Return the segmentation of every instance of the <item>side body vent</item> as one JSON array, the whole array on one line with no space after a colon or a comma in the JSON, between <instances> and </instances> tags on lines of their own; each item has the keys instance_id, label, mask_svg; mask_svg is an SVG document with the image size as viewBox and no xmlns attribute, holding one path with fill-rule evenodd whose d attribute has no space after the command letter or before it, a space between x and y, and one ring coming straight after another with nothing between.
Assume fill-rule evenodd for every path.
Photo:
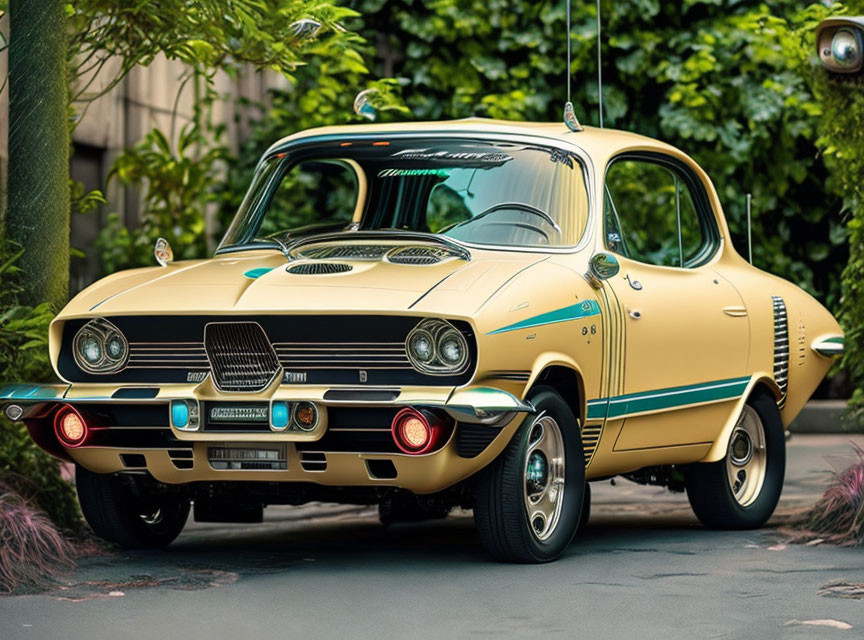
<instances>
[{"instance_id":1,"label":"side body vent","mask_svg":"<svg viewBox=\"0 0 864 640\"><path fill-rule=\"evenodd\" d=\"M602 431L603 426L602 423L590 426L585 426L582 431L583 450L586 468L588 466L597 447Z\"/></svg>"},{"instance_id":2,"label":"side body vent","mask_svg":"<svg viewBox=\"0 0 864 640\"><path fill-rule=\"evenodd\" d=\"M204 345L210 363L215 384L221 391L260 391L271 383L279 369L279 362L270 342L260 325L254 322L227 322L225 323L211 323L205 326L204 335Z\"/></svg>"},{"instance_id":3,"label":"side body vent","mask_svg":"<svg viewBox=\"0 0 864 640\"><path fill-rule=\"evenodd\" d=\"M352 270L352 266L347 264L337 263L304 263L294 266L288 267L286 272L296 275L325 275L341 273L345 273Z\"/></svg>"},{"instance_id":4,"label":"side body vent","mask_svg":"<svg viewBox=\"0 0 864 640\"><path fill-rule=\"evenodd\" d=\"M788 322L786 306L781 296L772 296L774 325L774 378L781 392L781 399L778 404L781 409L785 406L788 384L789 362L789 339Z\"/></svg>"}]
</instances>

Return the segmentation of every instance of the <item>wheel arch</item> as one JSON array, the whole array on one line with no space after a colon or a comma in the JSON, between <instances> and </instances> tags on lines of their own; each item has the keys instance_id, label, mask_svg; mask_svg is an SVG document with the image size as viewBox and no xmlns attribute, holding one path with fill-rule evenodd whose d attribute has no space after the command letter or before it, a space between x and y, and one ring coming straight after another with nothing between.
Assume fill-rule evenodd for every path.
<instances>
[{"instance_id":1,"label":"wheel arch","mask_svg":"<svg viewBox=\"0 0 864 640\"><path fill-rule=\"evenodd\" d=\"M585 412L585 391L582 373L574 363L557 360L546 362L526 387L525 397L527 398L536 387L545 386L554 389L571 410L581 426Z\"/></svg>"},{"instance_id":2,"label":"wheel arch","mask_svg":"<svg viewBox=\"0 0 864 640\"><path fill-rule=\"evenodd\" d=\"M715 462L724 458L726 454L727 443L745 405L754 393L765 392L770 393L778 403L783 399L783 393L771 375L765 372L760 372L752 375L747 387L736 403L734 409L718 434L707 454L699 461L704 463Z\"/></svg>"}]
</instances>

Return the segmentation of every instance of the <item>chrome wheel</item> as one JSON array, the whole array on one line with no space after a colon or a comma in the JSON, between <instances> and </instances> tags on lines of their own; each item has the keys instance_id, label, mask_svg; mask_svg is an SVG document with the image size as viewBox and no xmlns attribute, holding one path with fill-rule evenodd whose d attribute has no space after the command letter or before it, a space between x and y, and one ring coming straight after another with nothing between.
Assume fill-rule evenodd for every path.
<instances>
[{"instance_id":1,"label":"chrome wheel","mask_svg":"<svg viewBox=\"0 0 864 640\"><path fill-rule=\"evenodd\" d=\"M537 418L530 429L524 465L524 473L523 496L529 527L536 538L541 541L547 540L554 532L560 519L565 489L565 451L563 437L557 421L550 416L544 414Z\"/></svg>"},{"instance_id":2,"label":"chrome wheel","mask_svg":"<svg viewBox=\"0 0 864 640\"><path fill-rule=\"evenodd\" d=\"M150 526L155 526L161 523L163 519L163 514L161 508L155 506L155 509L147 513L142 513L138 515L144 523Z\"/></svg>"},{"instance_id":3,"label":"chrome wheel","mask_svg":"<svg viewBox=\"0 0 864 640\"><path fill-rule=\"evenodd\" d=\"M759 496L765 479L767 466L766 440L764 427L758 413L750 405L745 405L742 414L731 435L726 456L727 478L733 495L738 504L745 507L751 505Z\"/></svg>"}]
</instances>

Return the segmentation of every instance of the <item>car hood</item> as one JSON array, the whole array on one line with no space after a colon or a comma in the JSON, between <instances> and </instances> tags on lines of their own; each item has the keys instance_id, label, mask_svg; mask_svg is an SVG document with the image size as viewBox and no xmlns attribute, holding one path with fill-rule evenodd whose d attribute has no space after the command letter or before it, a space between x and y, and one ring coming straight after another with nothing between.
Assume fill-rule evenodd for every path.
<instances>
[{"instance_id":1,"label":"car hood","mask_svg":"<svg viewBox=\"0 0 864 640\"><path fill-rule=\"evenodd\" d=\"M469 317L518 273L545 259L542 254L488 251L473 252L471 260L453 259L430 265L399 265L380 260L315 260L287 263L281 254L270 251L252 251L198 261L178 262L167 266L124 271L99 281L78 295L64 310L63 316L157 315L162 314L317 312L321 313L426 312L423 299L437 288L446 293L448 315ZM340 264L351 268L343 273L307 274L288 273L288 267L298 265Z\"/></svg>"}]
</instances>

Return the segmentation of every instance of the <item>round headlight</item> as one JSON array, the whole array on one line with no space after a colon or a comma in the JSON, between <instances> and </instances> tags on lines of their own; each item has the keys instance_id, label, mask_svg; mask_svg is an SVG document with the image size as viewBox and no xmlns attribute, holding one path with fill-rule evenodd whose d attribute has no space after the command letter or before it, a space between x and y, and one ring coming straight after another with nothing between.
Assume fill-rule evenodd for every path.
<instances>
[{"instance_id":1,"label":"round headlight","mask_svg":"<svg viewBox=\"0 0 864 640\"><path fill-rule=\"evenodd\" d=\"M128 358L128 342L119 329L109 322L103 319L95 319L90 321L81 328L75 336L73 344L73 354L77 365L84 371L95 374L112 373L124 366Z\"/></svg>"},{"instance_id":2,"label":"round headlight","mask_svg":"<svg viewBox=\"0 0 864 640\"><path fill-rule=\"evenodd\" d=\"M409 334L406 341L406 351L413 367L420 372L435 375L450 375L462 372L469 358L469 352L467 340L451 323L440 319L427 319L420 322Z\"/></svg>"},{"instance_id":3,"label":"round headlight","mask_svg":"<svg viewBox=\"0 0 864 640\"><path fill-rule=\"evenodd\" d=\"M96 336L89 334L84 336L79 343L79 349L82 357L91 365L96 365L102 360L102 347L100 342Z\"/></svg>"},{"instance_id":4,"label":"round headlight","mask_svg":"<svg viewBox=\"0 0 864 640\"><path fill-rule=\"evenodd\" d=\"M850 29L841 29L834 35L831 45L831 54L837 64L843 66L852 66L858 61L859 51L859 41L855 34Z\"/></svg>"},{"instance_id":5,"label":"round headlight","mask_svg":"<svg viewBox=\"0 0 864 640\"><path fill-rule=\"evenodd\" d=\"M111 360L116 361L124 359L126 350L127 348L125 339L117 333L113 333L109 335L106 344L106 351L107 355Z\"/></svg>"},{"instance_id":6,"label":"round headlight","mask_svg":"<svg viewBox=\"0 0 864 640\"><path fill-rule=\"evenodd\" d=\"M433 359L435 354L434 347L434 340L431 334L425 330L419 330L413 333L409 341L408 347L413 357L422 362L429 362Z\"/></svg>"},{"instance_id":7,"label":"round headlight","mask_svg":"<svg viewBox=\"0 0 864 640\"><path fill-rule=\"evenodd\" d=\"M454 368L459 368L464 362L467 357L467 345L462 334L454 329L452 329L443 333L438 341L437 351L442 362L447 365Z\"/></svg>"}]
</instances>

